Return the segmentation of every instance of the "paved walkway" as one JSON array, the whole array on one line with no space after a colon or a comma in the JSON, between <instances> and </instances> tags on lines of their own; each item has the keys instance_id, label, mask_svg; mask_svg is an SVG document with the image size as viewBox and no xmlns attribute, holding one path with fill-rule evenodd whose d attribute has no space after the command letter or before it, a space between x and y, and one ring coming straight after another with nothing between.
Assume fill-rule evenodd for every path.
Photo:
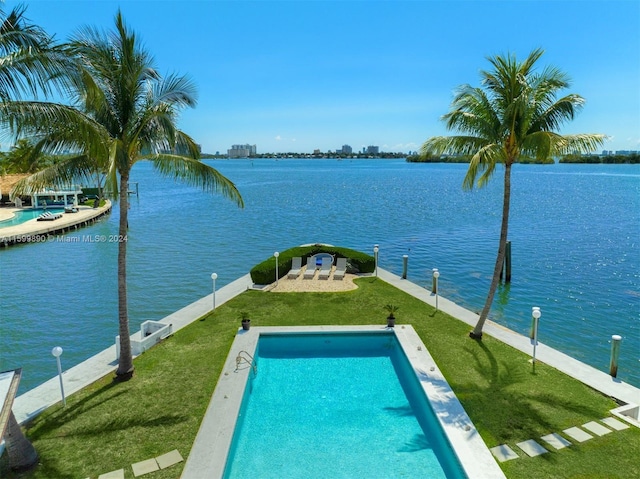
<instances>
[{"instance_id":1,"label":"paved walkway","mask_svg":"<svg viewBox=\"0 0 640 479\"><path fill-rule=\"evenodd\" d=\"M615 398L625 403L640 404L640 389L613 378L609 375L539 342L537 348L537 359L577 379L608 396ZM114 345L89 359L63 373L65 393L69 395L85 387L100 378L115 371L117 364ZM42 411L61 400L58 377L54 377L36 388L16 398L12 409L19 423L34 417ZM181 329L211 311L213 304L213 298L210 294L159 321L172 324L173 332ZM531 340L527 337L503 327L491 321L486 322L484 332L528 354L532 351ZM378 276L383 280L430 305L435 306L435 295L419 286L385 270L378 268ZM248 274L216 291L216 306L220 306L234 297L253 286ZM440 296L437 301L439 309L473 326L477 323L478 315Z\"/></svg>"}]
</instances>

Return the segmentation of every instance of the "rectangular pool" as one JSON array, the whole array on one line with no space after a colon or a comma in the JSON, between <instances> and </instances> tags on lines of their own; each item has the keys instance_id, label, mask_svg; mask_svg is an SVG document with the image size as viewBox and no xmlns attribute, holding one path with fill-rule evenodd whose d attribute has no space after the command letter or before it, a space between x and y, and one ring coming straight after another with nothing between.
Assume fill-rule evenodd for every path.
<instances>
[{"instance_id":1,"label":"rectangular pool","mask_svg":"<svg viewBox=\"0 0 640 479\"><path fill-rule=\"evenodd\" d=\"M466 477L421 389L418 381L394 334L327 333L267 335L260 337L256 354L257 374L250 376L225 471L224 479L239 479L251 477L269 479L381 478L413 478L419 470L421 477L458 479Z\"/></svg>"},{"instance_id":2,"label":"rectangular pool","mask_svg":"<svg viewBox=\"0 0 640 479\"><path fill-rule=\"evenodd\" d=\"M374 479L423 477L436 478L505 478L412 327L403 325L392 330L371 326L362 327L255 328L237 335L182 475L182 479L235 479L251 477L282 479L344 478L363 477ZM245 358L253 358L256 371Z\"/></svg>"}]
</instances>

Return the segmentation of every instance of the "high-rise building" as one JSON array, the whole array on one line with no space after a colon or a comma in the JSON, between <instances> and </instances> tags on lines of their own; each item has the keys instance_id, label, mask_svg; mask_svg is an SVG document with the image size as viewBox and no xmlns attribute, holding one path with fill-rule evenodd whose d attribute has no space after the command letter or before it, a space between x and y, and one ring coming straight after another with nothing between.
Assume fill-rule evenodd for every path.
<instances>
[{"instance_id":1,"label":"high-rise building","mask_svg":"<svg viewBox=\"0 0 640 479\"><path fill-rule=\"evenodd\" d=\"M375 154L375 155L379 154L379 147L377 146L368 146L366 150L366 153L369 154Z\"/></svg>"},{"instance_id":2,"label":"high-rise building","mask_svg":"<svg viewBox=\"0 0 640 479\"><path fill-rule=\"evenodd\" d=\"M340 153L344 154L352 154L352 150L353 151L351 146L346 144L342 146L341 150L337 151L339 150L335 151L338 153L342 152Z\"/></svg>"},{"instance_id":3,"label":"high-rise building","mask_svg":"<svg viewBox=\"0 0 640 479\"><path fill-rule=\"evenodd\" d=\"M227 150L228 156L230 158L244 158L257 155L257 149L256 145L243 144L245 145L232 145L231 149Z\"/></svg>"}]
</instances>

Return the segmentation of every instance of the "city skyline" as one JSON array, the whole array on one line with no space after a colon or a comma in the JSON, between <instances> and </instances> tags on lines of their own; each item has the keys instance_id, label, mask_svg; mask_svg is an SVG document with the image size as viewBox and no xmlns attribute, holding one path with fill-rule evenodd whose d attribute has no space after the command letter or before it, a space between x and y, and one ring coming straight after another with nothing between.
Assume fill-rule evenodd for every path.
<instances>
[{"instance_id":1,"label":"city skyline","mask_svg":"<svg viewBox=\"0 0 640 479\"><path fill-rule=\"evenodd\" d=\"M480 85L479 71L490 67L487 56L511 53L522 59L538 46L546 50L538 66L555 66L568 74L573 83L564 93L576 93L586 98L586 105L571 123L564 125L560 133L604 133L611 137L600 150L640 150L640 9L640 1L486 1L468 2L430 0L365 2L361 1L135 1L120 2L107 0L82 1L62 0L56 2L26 1L26 17L63 42L84 26L111 30L117 9L154 57L160 74L178 73L189 76L199 88L198 108L182 112L179 126L202 146L202 152L225 152L230 145L250 142L266 152L334 151L348 139L355 152L374 144L387 153L415 151L430 136L451 134L440 119L448 110L455 88L463 84ZM5 12L19 4L15 1L6 1Z\"/></svg>"}]
</instances>

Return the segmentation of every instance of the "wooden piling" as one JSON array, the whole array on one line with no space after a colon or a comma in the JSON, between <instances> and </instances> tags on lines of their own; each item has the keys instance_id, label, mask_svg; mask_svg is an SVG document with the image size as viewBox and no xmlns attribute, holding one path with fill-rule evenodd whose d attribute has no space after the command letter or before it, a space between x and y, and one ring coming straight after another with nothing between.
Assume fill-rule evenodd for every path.
<instances>
[{"instance_id":1,"label":"wooden piling","mask_svg":"<svg viewBox=\"0 0 640 479\"><path fill-rule=\"evenodd\" d=\"M511 270L512 270L511 266L512 262L511 249L511 241L507 241L506 244L504 261L503 262L503 267L500 273L500 281L504 278L507 283L511 282Z\"/></svg>"}]
</instances>

